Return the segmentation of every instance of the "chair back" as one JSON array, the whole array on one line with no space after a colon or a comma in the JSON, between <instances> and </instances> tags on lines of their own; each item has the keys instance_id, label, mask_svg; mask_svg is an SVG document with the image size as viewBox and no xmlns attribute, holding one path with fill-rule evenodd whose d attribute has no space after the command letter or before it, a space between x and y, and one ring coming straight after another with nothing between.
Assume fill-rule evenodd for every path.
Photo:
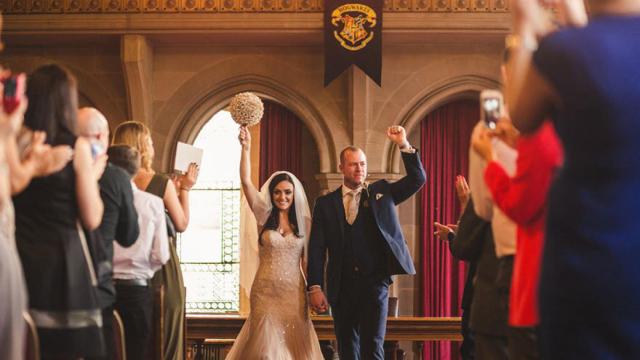
<instances>
[{"instance_id":1,"label":"chair back","mask_svg":"<svg viewBox=\"0 0 640 360\"><path fill-rule=\"evenodd\" d=\"M123 322L118 312L114 308L112 320L113 324L113 330L114 344L110 345L114 347L114 360L126 360L126 349L125 330Z\"/></svg>"},{"instance_id":2,"label":"chair back","mask_svg":"<svg viewBox=\"0 0 640 360\"><path fill-rule=\"evenodd\" d=\"M163 333L164 325L164 299L165 287L163 285L153 287L154 295L153 324L152 339L150 342L150 349L147 353L149 354L149 358L155 360L163 360L164 348L164 331Z\"/></svg>"},{"instance_id":3,"label":"chair back","mask_svg":"<svg viewBox=\"0 0 640 360\"><path fill-rule=\"evenodd\" d=\"M39 339L36 325L29 313L25 311L23 315L26 325L26 331L25 354L25 360L40 360L40 356Z\"/></svg>"},{"instance_id":4,"label":"chair back","mask_svg":"<svg viewBox=\"0 0 640 360\"><path fill-rule=\"evenodd\" d=\"M396 297L389 297L388 300L388 317L398 317L399 315L399 309L398 298Z\"/></svg>"}]
</instances>

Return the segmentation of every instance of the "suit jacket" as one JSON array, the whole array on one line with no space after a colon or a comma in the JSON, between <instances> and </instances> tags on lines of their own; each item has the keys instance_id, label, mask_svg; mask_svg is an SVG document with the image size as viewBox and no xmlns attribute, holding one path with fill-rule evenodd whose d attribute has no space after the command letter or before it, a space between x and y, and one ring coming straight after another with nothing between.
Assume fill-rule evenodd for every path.
<instances>
[{"instance_id":1,"label":"suit jacket","mask_svg":"<svg viewBox=\"0 0 640 360\"><path fill-rule=\"evenodd\" d=\"M421 189L426 180L426 174L417 153L402 153L402 158L408 175L393 183L383 180L376 181L368 186L368 201L377 227L388 248L387 275L404 274L415 274L415 269L405 240L403 236L395 207ZM342 270L342 263L345 243L344 238L345 213L343 205L341 188L317 199L313 214L313 222L310 235L308 269L309 280L308 285L323 285L325 264L328 262L326 270L327 280L327 293L329 302L333 305L337 302Z\"/></svg>"},{"instance_id":2,"label":"suit jacket","mask_svg":"<svg viewBox=\"0 0 640 360\"><path fill-rule=\"evenodd\" d=\"M131 184L131 177L121 168L109 163L99 181L101 199L104 204L104 212L102 222L98 229L86 232L86 236L89 241L89 245L98 278L98 295L101 307L107 307L115 302L115 288L112 281L112 261L114 252L113 247L114 240L124 247L128 247L135 243L139 235L138 215L133 202L133 194Z\"/></svg>"},{"instance_id":3,"label":"suit jacket","mask_svg":"<svg viewBox=\"0 0 640 360\"><path fill-rule=\"evenodd\" d=\"M471 300L471 307L470 326L473 331L485 335L506 336L507 326L507 310L501 306L499 298L500 285L496 282L498 271L498 260L495 253L492 228L490 223L481 218L475 213L473 201L471 198L460 219L455 240L451 247L452 254L459 259L476 263L474 282L473 296Z\"/></svg>"}]
</instances>

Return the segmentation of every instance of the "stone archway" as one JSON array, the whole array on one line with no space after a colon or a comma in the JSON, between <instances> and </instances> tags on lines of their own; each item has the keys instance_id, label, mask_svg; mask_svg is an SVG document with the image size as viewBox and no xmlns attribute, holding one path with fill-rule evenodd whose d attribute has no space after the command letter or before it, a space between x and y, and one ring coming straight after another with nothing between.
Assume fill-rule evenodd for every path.
<instances>
[{"instance_id":1,"label":"stone archway","mask_svg":"<svg viewBox=\"0 0 640 360\"><path fill-rule=\"evenodd\" d=\"M268 76L252 74L240 74L215 83L215 87L202 82L202 78L207 76L208 70L195 76L183 84L166 103L164 107L158 113L157 121L165 137L160 156L161 166L166 167L172 159L177 141L191 142L199 131L212 115L226 107L230 99L239 92L250 91L281 104L297 115L304 124L311 134L318 148L320 173L328 172L337 167L336 160L333 155L336 151L336 138L341 139L341 133L336 134L335 129L330 129L329 123L316 107L310 97ZM200 90L201 95L194 98L193 94ZM166 108L172 115L162 114ZM178 106L180 110L170 109ZM172 117L176 120L171 121L168 117Z\"/></svg>"},{"instance_id":2,"label":"stone archway","mask_svg":"<svg viewBox=\"0 0 640 360\"><path fill-rule=\"evenodd\" d=\"M465 98L477 98L479 92L484 89L489 88L495 88L499 87L499 83L491 78L477 75L464 75L434 84L432 86L425 88L423 92L417 96L417 100L408 106L406 112L398 114L395 123L404 126L409 135L429 113L448 102ZM390 172L396 173L400 172L400 158L399 153L395 151L391 143L387 141L384 148L385 157L385 161Z\"/></svg>"}]
</instances>

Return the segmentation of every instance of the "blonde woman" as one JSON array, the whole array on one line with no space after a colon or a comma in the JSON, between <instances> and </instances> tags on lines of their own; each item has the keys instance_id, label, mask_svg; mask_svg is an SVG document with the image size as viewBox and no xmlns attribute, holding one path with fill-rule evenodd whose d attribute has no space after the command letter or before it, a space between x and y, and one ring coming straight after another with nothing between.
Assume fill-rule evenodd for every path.
<instances>
[{"instance_id":1,"label":"blonde woman","mask_svg":"<svg viewBox=\"0 0 640 360\"><path fill-rule=\"evenodd\" d=\"M183 336L185 294L183 280L175 245L175 231L182 232L186 230L189 220L189 192L195 183L198 175L198 168L195 164L191 164L186 174L182 175L173 184L169 176L158 174L152 169L152 161L155 153L149 129L144 124L134 121L129 121L121 124L116 128L113 138L113 145L125 144L131 146L140 152L141 158L141 167L133 179L137 187L162 198L173 229L168 229L174 246L170 246L170 259L154 277L153 282L157 285L165 285L165 308L164 312L165 326L163 330L164 334L164 351L163 360L182 360L184 351Z\"/></svg>"}]
</instances>

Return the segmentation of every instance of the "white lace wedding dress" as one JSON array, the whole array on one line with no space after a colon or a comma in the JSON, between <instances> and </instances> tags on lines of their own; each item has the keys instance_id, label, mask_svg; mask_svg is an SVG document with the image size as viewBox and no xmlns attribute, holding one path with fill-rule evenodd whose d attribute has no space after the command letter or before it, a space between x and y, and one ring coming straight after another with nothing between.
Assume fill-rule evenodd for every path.
<instances>
[{"instance_id":1,"label":"white lace wedding dress","mask_svg":"<svg viewBox=\"0 0 640 360\"><path fill-rule=\"evenodd\" d=\"M273 230L263 231L259 253L260 263L252 286L250 297L251 311L226 360L323 360L317 336L309 316L304 280L300 266L300 262L304 244L303 240L292 233L284 236ZM259 223L269 215L264 213L266 204L255 204L251 207Z\"/></svg>"}]
</instances>

